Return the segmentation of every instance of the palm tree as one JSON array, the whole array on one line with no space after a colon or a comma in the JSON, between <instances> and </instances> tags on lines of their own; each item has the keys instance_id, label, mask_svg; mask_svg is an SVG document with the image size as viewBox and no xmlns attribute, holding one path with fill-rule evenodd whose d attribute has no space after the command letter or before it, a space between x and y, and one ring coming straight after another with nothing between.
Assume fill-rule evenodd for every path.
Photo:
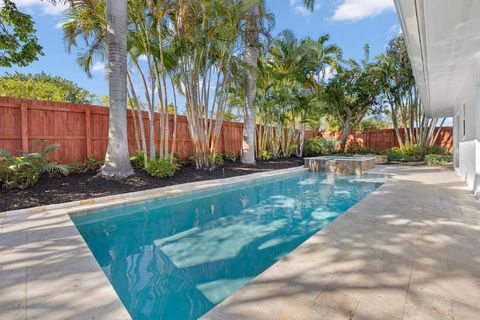
<instances>
[{"instance_id":1,"label":"palm tree","mask_svg":"<svg viewBox=\"0 0 480 320\"><path fill-rule=\"evenodd\" d=\"M258 43L260 31L260 19L261 9L265 7L263 1L258 1L258 3L253 5L246 16L245 52L244 58L246 67L245 78L244 125L242 151L242 155L241 159L243 163L255 165L255 107L254 103L256 92L256 84L257 76L256 71L258 60ZM307 9L313 11L316 0L303 0L304 4Z\"/></svg>"},{"instance_id":2,"label":"palm tree","mask_svg":"<svg viewBox=\"0 0 480 320\"><path fill-rule=\"evenodd\" d=\"M102 176L110 178L122 179L134 174L129 159L129 155L127 133L127 32L128 21L127 14L127 0L106 0L106 7L107 41L108 63L109 98L110 103L109 116L109 127L108 144L105 158L105 162L100 171Z\"/></svg>"}]
</instances>

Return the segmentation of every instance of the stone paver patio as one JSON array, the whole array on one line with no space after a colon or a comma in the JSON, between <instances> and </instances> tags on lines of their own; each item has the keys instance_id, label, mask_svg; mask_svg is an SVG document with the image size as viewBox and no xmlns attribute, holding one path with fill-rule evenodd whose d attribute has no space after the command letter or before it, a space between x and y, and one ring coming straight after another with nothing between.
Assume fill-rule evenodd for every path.
<instances>
[{"instance_id":1,"label":"stone paver patio","mask_svg":"<svg viewBox=\"0 0 480 320\"><path fill-rule=\"evenodd\" d=\"M392 179L284 258L208 313L204 319L460 319L480 319L480 211L475 201L452 171L438 168L390 166L377 166L376 171L395 174ZM70 208L33 214L24 214L0 219L0 319L129 319L128 314L67 214Z\"/></svg>"},{"instance_id":2,"label":"stone paver patio","mask_svg":"<svg viewBox=\"0 0 480 320\"><path fill-rule=\"evenodd\" d=\"M480 319L480 210L454 172L445 169L421 167L378 166L376 171L395 173L392 181L384 185L284 258L208 313L204 318L212 320L243 319L400 319L473 319Z\"/></svg>"}]
</instances>

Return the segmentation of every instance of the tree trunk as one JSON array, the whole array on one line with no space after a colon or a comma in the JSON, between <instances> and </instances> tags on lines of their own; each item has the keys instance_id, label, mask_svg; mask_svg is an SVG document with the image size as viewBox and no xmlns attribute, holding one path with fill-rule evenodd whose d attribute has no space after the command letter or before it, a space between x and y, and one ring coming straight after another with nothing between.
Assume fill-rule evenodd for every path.
<instances>
[{"instance_id":1,"label":"tree trunk","mask_svg":"<svg viewBox=\"0 0 480 320\"><path fill-rule=\"evenodd\" d=\"M122 179L134 174L129 160L129 156L127 134L127 65L126 61L127 55L127 0L107 0L106 5L107 36L108 50L108 73L110 106L109 111L109 136L107 149L105 157L105 163L100 170L102 176L110 178Z\"/></svg>"},{"instance_id":2,"label":"tree trunk","mask_svg":"<svg viewBox=\"0 0 480 320\"><path fill-rule=\"evenodd\" d=\"M345 152L348 136L351 130L350 119L348 119L348 121L343 125L342 132L340 139L340 147L342 152Z\"/></svg>"},{"instance_id":3,"label":"tree trunk","mask_svg":"<svg viewBox=\"0 0 480 320\"><path fill-rule=\"evenodd\" d=\"M305 129L306 125L303 121L300 126L299 143L299 147L298 145L296 156L300 158L303 156L303 152L305 136Z\"/></svg>"},{"instance_id":4,"label":"tree trunk","mask_svg":"<svg viewBox=\"0 0 480 320\"><path fill-rule=\"evenodd\" d=\"M255 164L255 106L254 104L256 92L256 85L257 77L256 72L258 56L258 49L257 45L259 34L259 18L260 10L259 5L254 5L250 10L248 16L247 27L245 59L246 67L245 76L244 121L243 135L242 154L242 163L251 164Z\"/></svg>"},{"instance_id":5,"label":"tree trunk","mask_svg":"<svg viewBox=\"0 0 480 320\"><path fill-rule=\"evenodd\" d=\"M127 72L127 76L128 82L130 86L133 98L139 121L139 128L141 136L141 149L138 150L142 150L144 157L144 166L146 167L148 160L147 146L146 141L145 132L141 107L132 81L131 82L131 77L130 77Z\"/></svg>"}]
</instances>

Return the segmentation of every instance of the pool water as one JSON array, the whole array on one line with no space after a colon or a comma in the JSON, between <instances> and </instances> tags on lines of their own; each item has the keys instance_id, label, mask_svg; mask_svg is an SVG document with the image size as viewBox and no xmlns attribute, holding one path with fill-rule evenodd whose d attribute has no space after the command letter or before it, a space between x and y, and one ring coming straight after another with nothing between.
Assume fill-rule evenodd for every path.
<instances>
[{"instance_id":1,"label":"pool water","mask_svg":"<svg viewBox=\"0 0 480 320\"><path fill-rule=\"evenodd\" d=\"M277 178L271 178L164 199L160 198L130 205L108 208L86 215L74 216L72 219L133 319L197 319L234 292L250 281L382 184L382 178L374 175L365 175L358 177L306 172L306 171Z\"/></svg>"}]
</instances>

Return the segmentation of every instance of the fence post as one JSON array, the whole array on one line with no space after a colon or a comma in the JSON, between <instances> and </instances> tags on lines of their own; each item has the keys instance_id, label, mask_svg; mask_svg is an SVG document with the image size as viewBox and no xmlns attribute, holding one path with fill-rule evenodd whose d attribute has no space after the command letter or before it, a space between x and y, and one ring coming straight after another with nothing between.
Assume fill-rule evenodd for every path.
<instances>
[{"instance_id":1,"label":"fence post","mask_svg":"<svg viewBox=\"0 0 480 320\"><path fill-rule=\"evenodd\" d=\"M91 113L89 108L88 106L85 110L85 124L86 144L86 149L87 157L93 155L92 148L91 128Z\"/></svg>"},{"instance_id":2,"label":"fence post","mask_svg":"<svg viewBox=\"0 0 480 320\"><path fill-rule=\"evenodd\" d=\"M29 145L28 136L29 131L28 124L28 108L27 104L23 103L21 105L21 126L22 146L22 151L25 152L29 152L29 148L28 143Z\"/></svg>"}]
</instances>

